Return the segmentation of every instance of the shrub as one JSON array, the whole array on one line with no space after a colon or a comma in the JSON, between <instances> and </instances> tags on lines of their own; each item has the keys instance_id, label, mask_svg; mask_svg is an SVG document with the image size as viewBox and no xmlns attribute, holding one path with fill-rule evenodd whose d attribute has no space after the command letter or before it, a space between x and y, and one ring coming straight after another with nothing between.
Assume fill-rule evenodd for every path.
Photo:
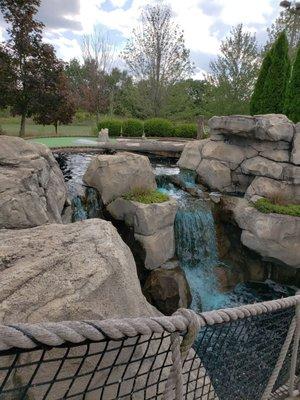
<instances>
[{"instance_id":1,"label":"shrub","mask_svg":"<svg viewBox=\"0 0 300 400\"><path fill-rule=\"evenodd\" d=\"M171 137L175 135L175 128L173 124L169 121L164 119L159 118L155 118L153 119L149 119L145 121L144 128L146 136L151 137Z\"/></svg>"},{"instance_id":2,"label":"shrub","mask_svg":"<svg viewBox=\"0 0 300 400\"><path fill-rule=\"evenodd\" d=\"M300 205L295 205L291 204L285 205L280 205L272 203L270 200L266 199L259 199L254 205L256 209L263 213L272 213L281 214L300 217Z\"/></svg>"},{"instance_id":3,"label":"shrub","mask_svg":"<svg viewBox=\"0 0 300 400\"><path fill-rule=\"evenodd\" d=\"M109 129L109 135L112 136L120 136L121 132L122 125L122 121L117 119L111 119L107 118L100 121L97 125L98 133L101 129L105 129L105 128Z\"/></svg>"},{"instance_id":4,"label":"shrub","mask_svg":"<svg viewBox=\"0 0 300 400\"><path fill-rule=\"evenodd\" d=\"M286 96L285 109L285 114L295 123L300 122L300 46L299 46L293 68L290 82L289 83Z\"/></svg>"},{"instance_id":5,"label":"shrub","mask_svg":"<svg viewBox=\"0 0 300 400\"><path fill-rule=\"evenodd\" d=\"M135 119L127 119L123 124L123 134L124 136L133 137L140 137L142 136L144 131L144 127L143 123L139 120Z\"/></svg>"},{"instance_id":6,"label":"shrub","mask_svg":"<svg viewBox=\"0 0 300 400\"><path fill-rule=\"evenodd\" d=\"M175 135L176 137L189 138L196 138L197 136L197 125L192 123L183 123L185 124L180 124L176 125L175 130Z\"/></svg>"},{"instance_id":7,"label":"shrub","mask_svg":"<svg viewBox=\"0 0 300 400\"><path fill-rule=\"evenodd\" d=\"M145 204L161 203L165 202L169 200L169 196L166 194L162 193L157 190L136 189L126 194L122 197L126 200L134 201L139 202Z\"/></svg>"}]
</instances>

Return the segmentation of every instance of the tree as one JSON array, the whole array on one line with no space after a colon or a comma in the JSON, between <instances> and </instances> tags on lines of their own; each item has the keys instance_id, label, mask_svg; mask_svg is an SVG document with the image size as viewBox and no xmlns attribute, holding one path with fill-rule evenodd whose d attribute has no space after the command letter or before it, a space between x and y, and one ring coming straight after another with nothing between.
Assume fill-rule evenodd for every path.
<instances>
[{"instance_id":1,"label":"tree","mask_svg":"<svg viewBox=\"0 0 300 400\"><path fill-rule=\"evenodd\" d=\"M300 12L299 8L293 7L288 7L280 13L279 17L275 21L268 30L269 40L267 44L267 49L270 49L278 37L281 32L285 32L287 36L288 41L290 50L290 54L293 59L296 54L297 48L300 42Z\"/></svg>"},{"instance_id":2,"label":"tree","mask_svg":"<svg viewBox=\"0 0 300 400\"><path fill-rule=\"evenodd\" d=\"M5 108L11 104L11 100L16 90L15 83L15 77L14 75L10 56L5 47L0 44L0 108Z\"/></svg>"},{"instance_id":3,"label":"tree","mask_svg":"<svg viewBox=\"0 0 300 400\"><path fill-rule=\"evenodd\" d=\"M59 60L56 57L52 46L44 45L43 54L43 59L41 59L42 69L42 73L40 78L41 84L41 90L39 98L39 103L34 120L38 123L44 125L54 125L56 134L57 134L59 124L68 124L72 122L72 119L75 113L75 105L72 99L69 82L64 70L64 64Z\"/></svg>"},{"instance_id":4,"label":"tree","mask_svg":"<svg viewBox=\"0 0 300 400\"><path fill-rule=\"evenodd\" d=\"M286 94L287 85L290 77L290 73L291 69L289 55L289 47L286 35L283 31L278 37L271 50L271 63L263 87L260 109L261 114L275 113L280 114L284 112L284 105Z\"/></svg>"},{"instance_id":5,"label":"tree","mask_svg":"<svg viewBox=\"0 0 300 400\"><path fill-rule=\"evenodd\" d=\"M251 98L250 105L250 111L251 115L260 114L262 111L262 105L264 94L264 87L267 75L268 75L269 71L272 61L272 53L270 49L266 54L262 63L262 64L256 84Z\"/></svg>"},{"instance_id":6,"label":"tree","mask_svg":"<svg viewBox=\"0 0 300 400\"><path fill-rule=\"evenodd\" d=\"M0 9L3 13L4 19L9 25L8 32L10 38L5 46L7 54L9 54L11 62L11 66L15 80L15 90L13 99L11 99L12 107L12 112L21 116L20 136L25 136L25 127L26 117L31 116L34 112L36 104L37 94L39 91L39 82L38 78L39 72L39 59L42 42L42 34L43 24L35 20L34 17L37 12L40 5L40 0L0 0Z\"/></svg>"},{"instance_id":7,"label":"tree","mask_svg":"<svg viewBox=\"0 0 300 400\"><path fill-rule=\"evenodd\" d=\"M300 122L300 45L298 49L293 67L290 81L288 85L286 98L285 105L285 112L288 117L295 123Z\"/></svg>"},{"instance_id":8,"label":"tree","mask_svg":"<svg viewBox=\"0 0 300 400\"><path fill-rule=\"evenodd\" d=\"M173 21L171 8L163 4L156 4L158 5L144 7L141 17L142 21L141 26L137 29L133 30L132 38L128 40L127 44L123 53L123 57L134 77L140 81L144 81L147 86L146 93L148 97L152 115L159 116L164 102L167 88L172 85L190 75L193 69L193 66L190 60L190 52L185 46L184 35L182 30Z\"/></svg>"},{"instance_id":9,"label":"tree","mask_svg":"<svg viewBox=\"0 0 300 400\"><path fill-rule=\"evenodd\" d=\"M257 76L259 67L259 55L257 45L256 36L244 31L242 23L232 29L229 36L221 44L221 53L216 60L210 63L210 73L207 77L207 82L208 88L206 102L206 112L208 115L219 114L225 115L236 114L245 114L249 113L249 104L254 82Z\"/></svg>"}]
</instances>

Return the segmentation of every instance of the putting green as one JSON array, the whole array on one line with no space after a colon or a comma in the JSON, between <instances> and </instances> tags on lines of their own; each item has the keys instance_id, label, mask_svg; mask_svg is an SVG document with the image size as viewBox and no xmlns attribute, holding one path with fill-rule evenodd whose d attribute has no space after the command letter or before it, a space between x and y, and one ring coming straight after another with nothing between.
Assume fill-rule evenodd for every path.
<instances>
[{"instance_id":1,"label":"putting green","mask_svg":"<svg viewBox=\"0 0 300 400\"><path fill-rule=\"evenodd\" d=\"M65 147L79 147L92 146L97 143L97 138L93 137L51 137L47 138L41 138L29 139L29 141L37 143L41 143L44 144L50 148Z\"/></svg>"}]
</instances>

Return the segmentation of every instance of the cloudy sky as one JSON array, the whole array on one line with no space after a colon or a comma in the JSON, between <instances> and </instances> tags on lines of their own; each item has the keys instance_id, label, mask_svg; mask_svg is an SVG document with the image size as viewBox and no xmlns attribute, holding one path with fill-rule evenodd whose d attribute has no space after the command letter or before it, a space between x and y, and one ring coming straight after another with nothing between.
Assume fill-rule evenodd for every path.
<instances>
[{"instance_id":1,"label":"cloudy sky","mask_svg":"<svg viewBox=\"0 0 300 400\"><path fill-rule=\"evenodd\" d=\"M192 57L199 74L204 70L208 70L209 60L215 57L219 49L220 42L229 32L232 25L243 23L251 32L256 32L259 41L262 45L266 39L266 29L279 13L279 0L172 0L168 1L172 6L177 23L184 29L187 46L190 48ZM45 36L47 41L51 42L56 48L59 56L65 60L80 56L80 44L83 34L91 33L94 27L107 31L118 52L122 49L134 26L138 24L141 8L146 4L157 2L161 0L42 0L39 17L46 26ZM0 39L6 36L3 21L0 20Z\"/></svg>"}]
</instances>

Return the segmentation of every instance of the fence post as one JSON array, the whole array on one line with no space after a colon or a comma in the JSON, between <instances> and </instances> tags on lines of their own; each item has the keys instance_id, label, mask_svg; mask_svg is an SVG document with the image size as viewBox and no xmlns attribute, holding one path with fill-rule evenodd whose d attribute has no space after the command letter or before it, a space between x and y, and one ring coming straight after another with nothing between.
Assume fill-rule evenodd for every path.
<instances>
[{"instance_id":1,"label":"fence post","mask_svg":"<svg viewBox=\"0 0 300 400\"><path fill-rule=\"evenodd\" d=\"M292 397L299 394L298 391L295 394L294 391L295 383L296 369L298 353L300 336L300 303L297 303L296 308L295 315L296 313L296 326L294 339L293 344L293 349L292 354L290 371L289 388L289 396Z\"/></svg>"}]
</instances>

